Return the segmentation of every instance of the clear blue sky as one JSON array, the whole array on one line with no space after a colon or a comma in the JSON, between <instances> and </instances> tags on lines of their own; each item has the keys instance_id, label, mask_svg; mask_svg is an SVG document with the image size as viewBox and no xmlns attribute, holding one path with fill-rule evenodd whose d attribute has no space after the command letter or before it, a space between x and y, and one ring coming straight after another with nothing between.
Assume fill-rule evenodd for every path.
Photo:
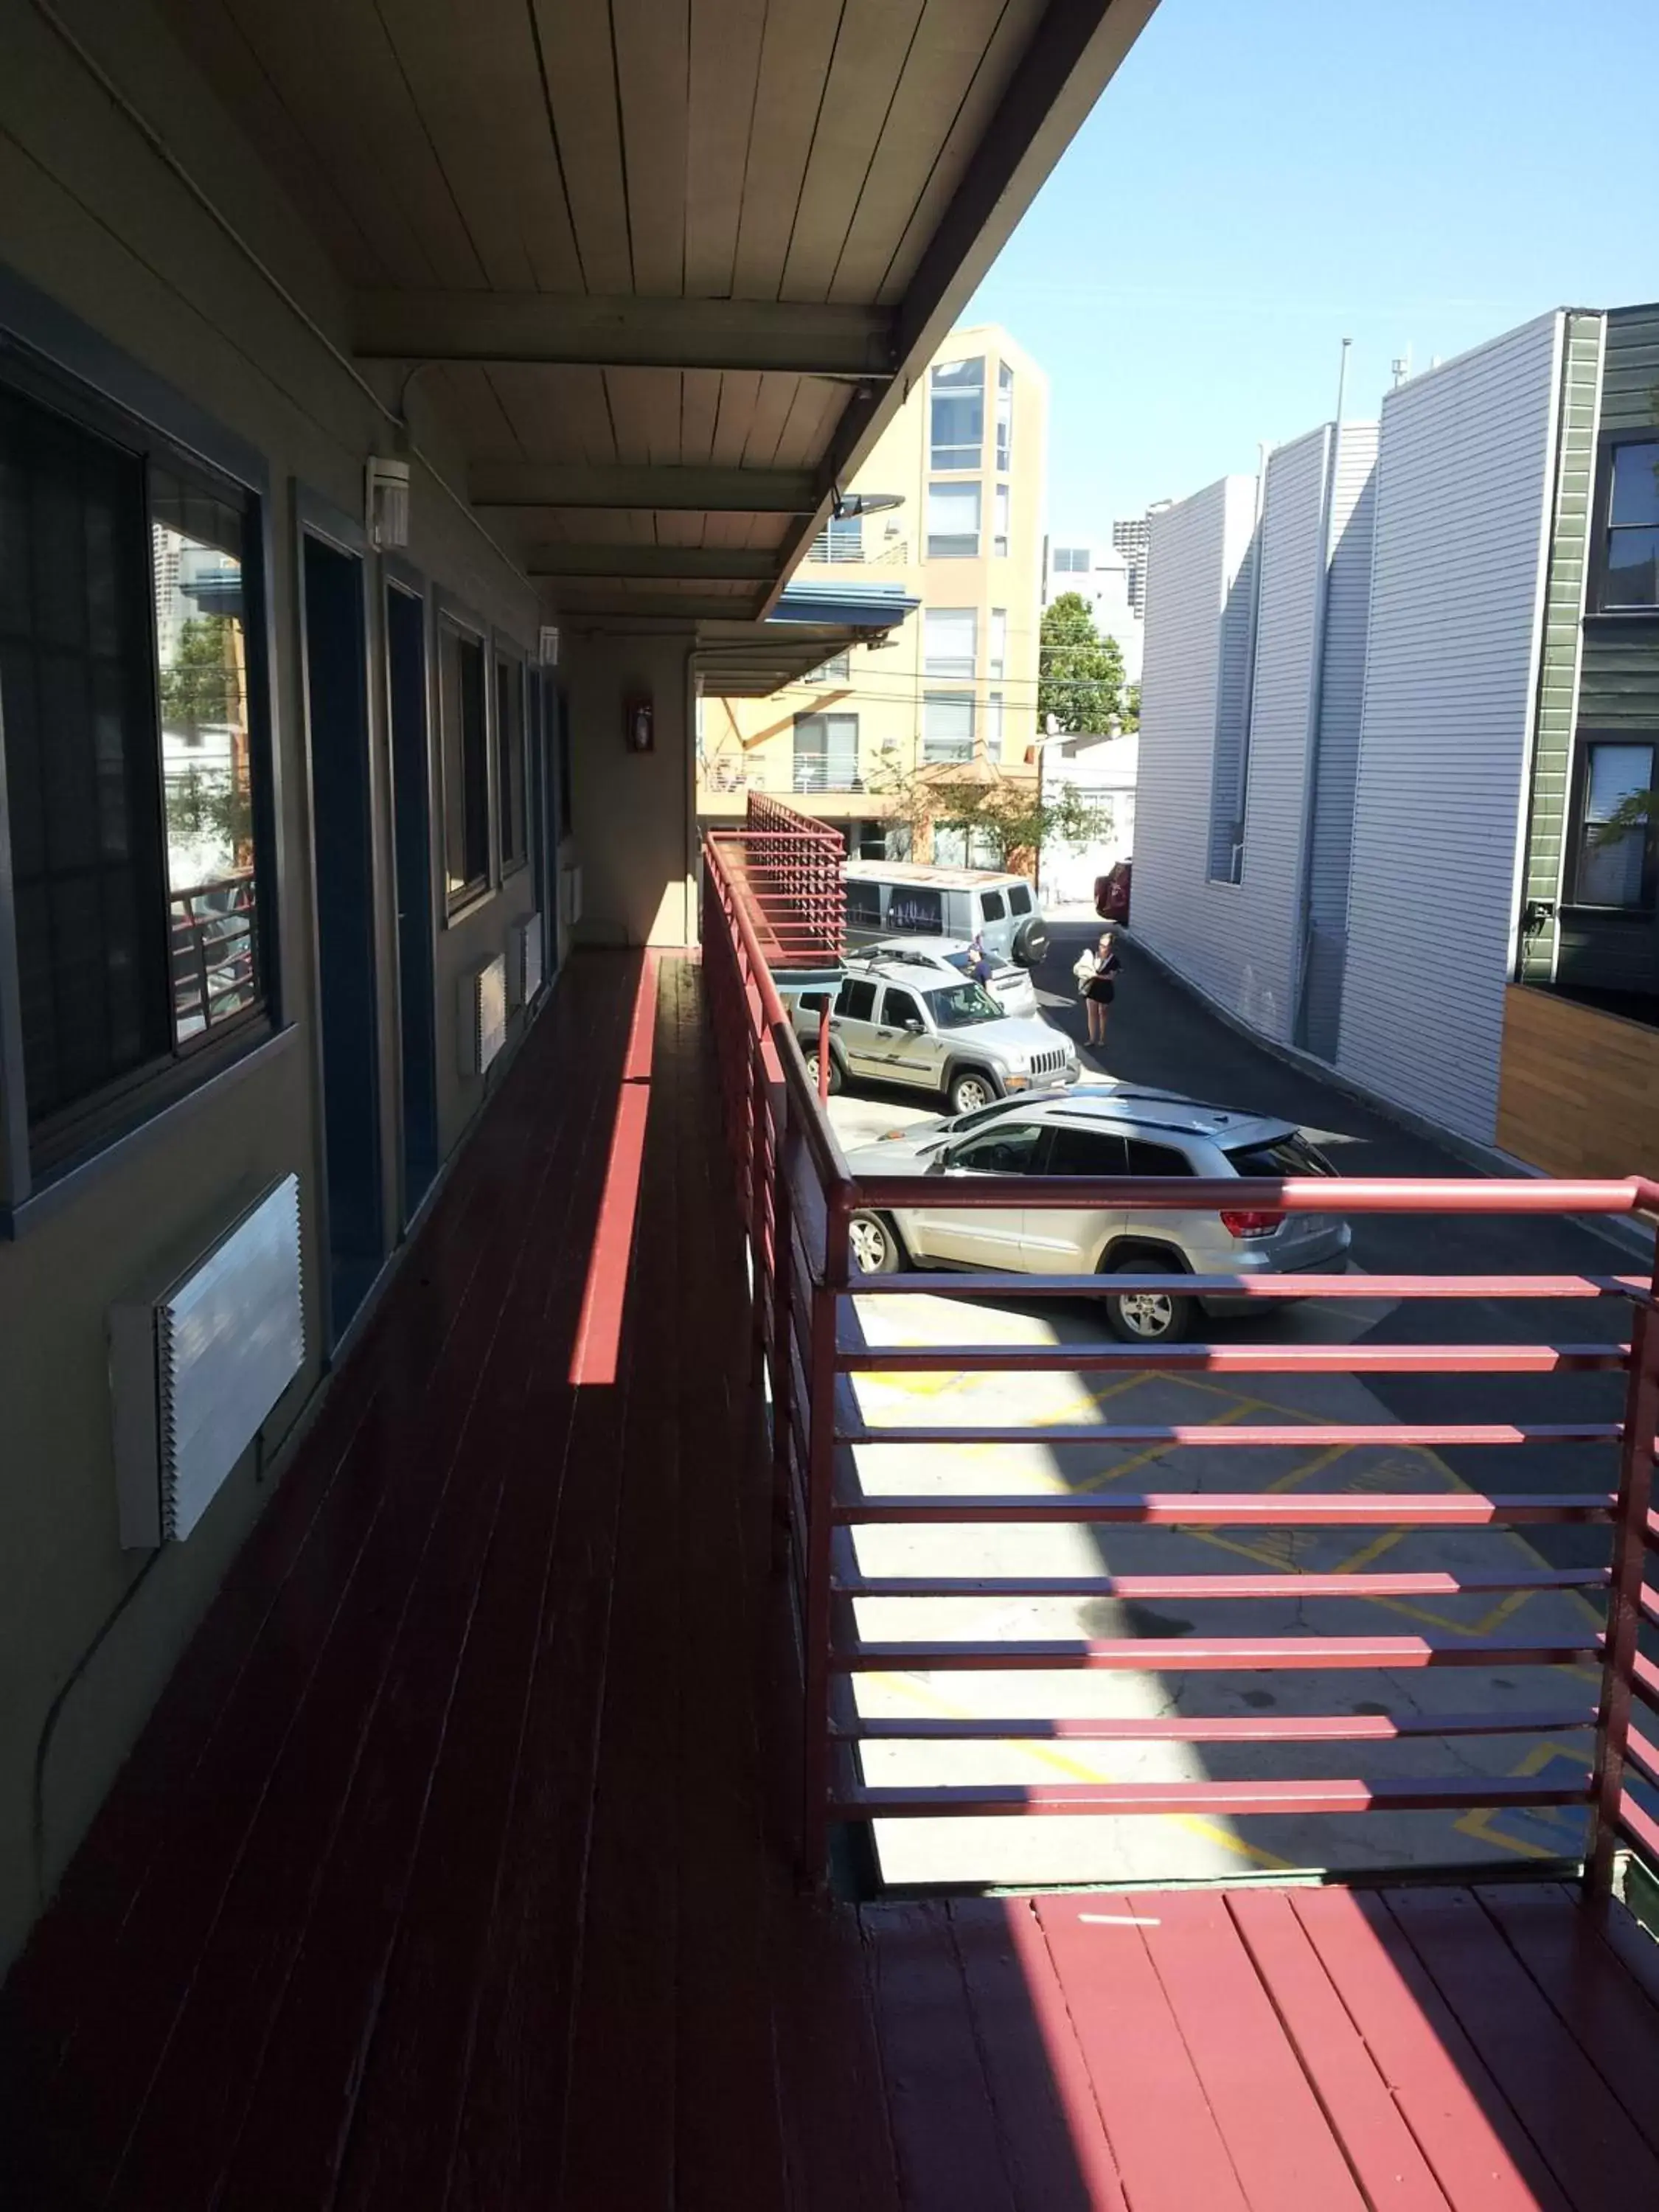
<instances>
[{"instance_id":1,"label":"clear blue sky","mask_svg":"<svg viewBox=\"0 0 1659 2212\"><path fill-rule=\"evenodd\" d=\"M1049 527L1080 538L1161 496L1182 497L1229 471L1255 471L1260 439L1279 442L1328 418L1334 410L1340 337L1352 337L1346 413L1373 416L1398 354L1424 368L1557 305L1611 307L1659 298L1659 0L1164 0L982 286L964 320L1000 321L1044 367L1051 380Z\"/></svg>"}]
</instances>

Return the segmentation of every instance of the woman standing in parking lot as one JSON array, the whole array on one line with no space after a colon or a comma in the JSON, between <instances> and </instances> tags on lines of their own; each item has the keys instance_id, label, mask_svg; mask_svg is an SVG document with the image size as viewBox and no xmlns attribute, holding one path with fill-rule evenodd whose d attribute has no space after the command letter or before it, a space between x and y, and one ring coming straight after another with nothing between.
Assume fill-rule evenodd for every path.
<instances>
[{"instance_id":1,"label":"woman standing in parking lot","mask_svg":"<svg viewBox=\"0 0 1659 2212\"><path fill-rule=\"evenodd\" d=\"M1091 1046L1104 1045L1109 1009L1115 997L1115 979L1121 966L1109 931L1103 933L1095 948L1085 947L1073 969L1085 1006L1088 1027L1088 1042Z\"/></svg>"}]
</instances>

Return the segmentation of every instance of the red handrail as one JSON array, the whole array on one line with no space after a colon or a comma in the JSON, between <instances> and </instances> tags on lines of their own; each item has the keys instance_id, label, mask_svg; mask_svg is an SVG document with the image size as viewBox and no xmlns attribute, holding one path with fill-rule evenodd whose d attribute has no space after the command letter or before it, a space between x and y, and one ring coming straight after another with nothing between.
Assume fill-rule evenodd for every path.
<instances>
[{"instance_id":1,"label":"red handrail","mask_svg":"<svg viewBox=\"0 0 1659 2212\"><path fill-rule=\"evenodd\" d=\"M826 949L834 933L823 918L832 859L839 901L840 837L773 801L752 798L748 826L704 837L703 957L730 1138L753 1270L756 1375L769 1389L775 1537L792 1571L804 1650L802 1865L821 1876L830 1820L983 1813L1358 1811L1373 1808L1584 1805L1591 1820L1585 1880L1593 1898L1609 1894L1618 1848L1654 1852L1659 1826L1629 1792L1628 1774L1659 1781L1659 1753L1631 1727L1633 1701L1659 1716L1659 1670L1637 1650L1639 1625L1659 1613L1643 1573L1659 1533L1650 1499L1659 1407L1659 1275L1411 1275L1279 1280L1206 1277L1202 1288L1268 1301L1290 1292L1460 1301L1541 1297L1613 1300L1622 1323L1601 1343L1127 1346L869 1345L853 1297L1104 1296L1100 1278L902 1275L860 1280L850 1273L848 1225L856 1212L915 1203L913 1182L853 1176L825 1117L768 961ZM1561 1579L1609 1599L1605 1632L1535 1641L1312 1637L1044 1644L871 1642L859 1637L851 1608L858 1598L975 1595L982 1579L865 1576L849 1549L856 1527L1008 1522L1212 1526L1484 1527L1612 1524L1612 1560L1577 1573L1548 1570L1516 1588ZM852 1765L865 1741L1113 1736L1118 1723L1032 1719L894 1723L862 1717L849 1684L875 1668L1165 1668L1568 1663L1600 1656L1594 1759L1581 1776L1368 1784L1354 1780L869 1789ZM1619 1370L1627 1379L1618 1420L1344 1423L1206 1429L1091 1420L1067 1429L871 1425L854 1395L860 1372L939 1370L960 1372L1134 1370L1499 1373ZM1266 1448L1352 1443L1616 1446L1618 1486L1545 1493L1285 1492L968 1495L862 1491L858 1448L1021 1443L1030 1432L1045 1441ZM1635 1176L1601 1181L1488 1178L1237 1181L976 1177L929 1194L930 1205L962 1208L1250 1209L1352 1214L1659 1214L1659 1183ZM1297 1716L1293 1731L1179 1719L1137 1721L1137 1739L1178 1741L1354 1741L1374 1733L1340 1716ZM1313 1594L1308 1576L1208 1577L1216 1595ZM1591 1716L1567 1703L1526 1716L1531 1734L1585 1729ZM1382 1717L1375 1734L1434 1735L1436 1716ZM1505 1576L1431 1577L1448 1595L1490 1589ZM1092 1595L1121 1593L1136 1577L1073 1577ZM1053 1595L1042 1577L1000 1583L1009 1595ZM1471 1716L1447 1716L1444 1734L1474 1733Z\"/></svg>"}]
</instances>

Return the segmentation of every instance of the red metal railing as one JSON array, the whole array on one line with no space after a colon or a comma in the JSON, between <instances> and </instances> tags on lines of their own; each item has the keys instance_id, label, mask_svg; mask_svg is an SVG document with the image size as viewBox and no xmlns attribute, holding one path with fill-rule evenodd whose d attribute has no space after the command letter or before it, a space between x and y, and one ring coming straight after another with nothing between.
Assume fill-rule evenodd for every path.
<instances>
[{"instance_id":1,"label":"red metal railing","mask_svg":"<svg viewBox=\"0 0 1659 2212\"><path fill-rule=\"evenodd\" d=\"M844 846L839 831L830 825L808 820L762 793L750 791L745 823L741 830L710 831L709 837L753 921L767 963L779 972L799 973L834 969L841 964L845 942Z\"/></svg>"},{"instance_id":2,"label":"red metal railing","mask_svg":"<svg viewBox=\"0 0 1659 2212\"><path fill-rule=\"evenodd\" d=\"M1080 1278L851 1272L848 1225L855 1213L915 1205L913 1182L852 1178L820 1105L767 963L768 921L713 837L706 842L703 961L753 1277L757 1373L769 1389L776 1534L794 1579L804 1651L802 1861L821 1873L830 1822L957 1814L1264 1814L1584 1806L1589 1817L1586 1878L1593 1896L1608 1894L1616 1850L1627 1844L1659 1866L1659 1824L1629 1790L1630 1776L1659 1789L1659 1743L1632 1725L1633 1705L1659 1716L1659 1668L1638 1649L1643 1624L1659 1630L1659 1596L1644 1580L1659 1533L1650 1499L1659 1403L1659 1276L1431 1274L1188 1278L1184 1291L1257 1299L1583 1300L1632 1325L1572 1343L1128 1344L871 1343L858 1301L934 1297L1096 1301L1110 1293L1169 1291L1168 1274ZM854 1379L872 1372L1119 1375L1152 1373L1540 1376L1616 1371L1626 1378L1618 1419L1164 1425L1094 1420L1036 1431L1012 1425L871 1424ZM1591 1524L1610 1529L1612 1555L1582 1567L1509 1563L1486 1572L970 1577L861 1572L854 1542L859 1528L975 1523L1420 1529ZM1035 1442L1118 1447L1598 1447L1616 1455L1616 1481L1569 1492L1259 1491L964 1495L865 1488L857 1463L860 1448L982 1447ZM885 1720L860 1713L851 1685L872 1672L1127 1670L1181 1676L1196 1672L1586 1666L1600 1671L1596 1704L1559 1698L1523 1711ZM1592 1730L1594 1758L1571 1776L1373 1781L1344 1778L870 1787L857 1764L865 1744L952 1741L1308 1744ZM866 1639L854 1606L873 1598L1399 1599L1565 1589L1606 1597L1606 1616L1565 1634L1100 1638L1037 1642ZM929 1192L929 1208L1333 1211L1331 1182L974 1176ZM1631 1214L1659 1211L1659 1184L1623 1182L1343 1180L1344 1214Z\"/></svg>"}]
</instances>

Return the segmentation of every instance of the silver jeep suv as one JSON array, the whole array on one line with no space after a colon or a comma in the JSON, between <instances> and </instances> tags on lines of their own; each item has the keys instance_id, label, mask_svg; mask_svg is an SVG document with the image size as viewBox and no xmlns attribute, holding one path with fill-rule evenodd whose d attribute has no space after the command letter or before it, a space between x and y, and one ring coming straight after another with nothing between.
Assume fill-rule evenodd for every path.
<instances>
[{"instance_id":1,"label":"silver jeep suv","mask_svg":"<svg viewBox=\"0 0 1659 2212\"><path fill-rule=\"evenodd\" d=\"M1058 1097L1005 1100L982 1111L909 1126L848 1153L854 1176L916 1177L916 1200L889 1213L855 1214L850 1237L854 1262L865 1272L892 1273L908 1263L928 1269L979 1268L1046 1275L1108 1273L1169 1274L1170 1291L1109 1295L1103 1303L1113 1331L1129 1342L1172 1342L1188 1333L1194 1306L1212 1316L1252 1310L1243 1297L1182 1297L1176 1286L1181 1276L1341 1270L1351 1238L1347 1224L1336 1216L1251 1210L1185 1212L1111 1207L969 1211L948 1206L951 1180L969 1176L1308 1178L1337 1172L1293 1124L1127 1087L1091 1084Z\"/></svg>"},{"instance_id":2,"label":"silver jeep suv","mask_svg":"<svg viewBox=\"0 0 1659 2212\"><path fill-rule=\"evenodd\" d=\"M904 1085L945 1097L953 1114L970 1112L1008 1097L1052 1090L1077 1082L1082 1070L1074 1047L1066 1034L1039 1018L1010 1017L984 986L966 977L938 975L907 960L885 961L877 957L843 978L830 1006L829 1089L836 1092L849 1079ZM817 1078L820 1012L827 993L808 989L797 996L793 1019L811 1073Z\"/></svg>"}]
</instances>

